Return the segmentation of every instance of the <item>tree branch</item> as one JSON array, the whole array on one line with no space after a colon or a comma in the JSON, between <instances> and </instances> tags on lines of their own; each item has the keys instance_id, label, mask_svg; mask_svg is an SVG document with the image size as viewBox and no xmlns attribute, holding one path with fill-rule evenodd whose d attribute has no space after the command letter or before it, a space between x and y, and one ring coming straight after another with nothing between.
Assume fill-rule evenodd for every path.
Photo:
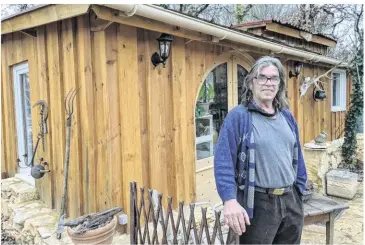
<instances>
[{"instance_id":1,"label":"tree branch","mask_svg":"<svg viewBox=\"0 0 365 245\"><path fill-rule=\"evenodd\" d=\"M361 41L362 38L363 40L363 35L360 31L359 25L361 17L363 13L363 8L361 5L360 9L361 9L359 14L355 14L358 16L357 17L355 21L355 31L359 37Z\"/></svg>"},{"instance_id":2,"label":"tree branch","mask_svg":"<svg viewBox=\"0 0 365 245\"><path fill-rule=\"evenodd\" d=\"M198 8L196 11L197 12L193 15L196 17L200 16L198 15L200 14L209 7L209 4L205 4L199 7Z\"/></svg>"}]
</instances>

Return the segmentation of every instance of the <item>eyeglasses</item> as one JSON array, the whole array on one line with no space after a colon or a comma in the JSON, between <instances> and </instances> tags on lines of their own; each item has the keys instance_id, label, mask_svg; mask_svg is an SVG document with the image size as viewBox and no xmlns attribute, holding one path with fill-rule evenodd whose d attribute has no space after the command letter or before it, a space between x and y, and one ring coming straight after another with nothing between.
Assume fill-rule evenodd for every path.
<instances>
[{"instance_id":1,"label":"eyeglasses","mask_svg":"<svg viewBox=\"0 0 365 245\"><path fill-rule=\"evenodd\" d=\"M264 75L258 75L258 76L254 78L256 79L258 84L261 85L262 85L266 84L269 79L273 84L278 85L280 82L280 78L278 77L267 77Z\"/></svg>"}]
</instances>

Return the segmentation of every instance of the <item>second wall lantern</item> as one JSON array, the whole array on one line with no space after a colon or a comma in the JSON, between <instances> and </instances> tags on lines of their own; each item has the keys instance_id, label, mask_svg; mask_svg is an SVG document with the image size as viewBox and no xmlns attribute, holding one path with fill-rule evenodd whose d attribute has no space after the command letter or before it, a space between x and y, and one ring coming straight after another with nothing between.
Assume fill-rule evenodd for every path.
<instances>
[{"instance_id":1,"label":"second wall lantern","mask_svg":"<svg viewBox=\"0 0 365 245\"><path fill-rule=\"evenodd\" d=\"M314 101L322 101L326 98L326 94L322 84L320 82L319 85L320 89L317 89L316 85L315 87L314 85L313 93L313 97Z\"/></svg>"},{"instance_id":2,"label":"second wall lantern","mask_svg":"<svg viewBox=\"0 0 365 245\"><path fill-rule=\"evenodd\" d=\"M160 37L156 39L158 41L159 49L159 53L155 52L152 56L151 58L152 64L156 67L158 64L163 63L163 67L165 67L165 63L169 56L171 48L171 45L174 39L175 38L171 35L163 33Z\"/></svg>"},{"instance_id":3,"label":"second wall lantern","mask_svg":"<svg viewBox=\"0 0 365 245\"><path fill-rule=\"evenodd\" d=\"M294 62L294 67L295 71L294 74L291 70L289 73L289 78L295 77L297 78L301 71L303 67L303 63L296 61L298 62Z\"/></svg>"}]
</instances>

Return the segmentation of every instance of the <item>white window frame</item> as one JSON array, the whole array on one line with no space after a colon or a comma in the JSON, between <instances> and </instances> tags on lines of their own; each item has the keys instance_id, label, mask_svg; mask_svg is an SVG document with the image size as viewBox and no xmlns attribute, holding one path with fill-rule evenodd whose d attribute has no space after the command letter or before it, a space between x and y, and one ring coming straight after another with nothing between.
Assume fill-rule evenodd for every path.
<instances>
[{"instance_id":1,"label":"white window frame","mask_svg":"<svg viewBox=\"0 0 365 245\"><path fill-rule=\"evenodd\" d=\"M24 124L26 124L26 120L25 122L23 113L25 109L24 108L22 90L21 86L22 86L21 76L24 74L29 73L29 67L28 62L13 66L13 75L14 91L15 113L16 117L17 139L17 148L21 147L18 150L18 154L21 154L25 150L23 146L20 146L20 144L24 144L28 140L23 137L27 137L27 134L19 134L17 133L23 131ZM35 180L30 174L30 167L25 166L23 160L19 165L18 172L15 177L19 178L35 186ZM31 154L33 149L29 149L29 145L27 145L28 158L28 165L32 156ZM20 158L21 156L17 156Z\"/></svg>"},{"instance_id":2,"label":"white window frame","mask_svg":"<svg viewBox=\"0 0 365 245\"><path fill-rule=\"evenodd\" d=\"M331 86L331 111L333 112L346 111L346 106L347 84L347 80L346 71L344 70L337 69L333 71L332 70L331 79L332 77ZM333 84L334 86L333 79L333 74L335 73L340 74L339 87L339 100L340 104L336 106L334 105L333 104Z\"/></svg>"}]
</instances>

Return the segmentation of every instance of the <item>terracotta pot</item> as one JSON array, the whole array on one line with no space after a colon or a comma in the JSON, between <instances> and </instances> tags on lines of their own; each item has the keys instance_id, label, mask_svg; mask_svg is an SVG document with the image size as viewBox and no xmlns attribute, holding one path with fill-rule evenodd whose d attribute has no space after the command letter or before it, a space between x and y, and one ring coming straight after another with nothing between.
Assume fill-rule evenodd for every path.
<instances>
[{"instance_id":1,"label":"terracotta pot","mask_svg":"<svg viewBox=\"0 0 365 245\"><path fill-rule=\"evenodd\" d=\"M82 234L74 234L74 231L69 227L67 228L67 232L74 244L78 245L79 244L110 244L112 243L115 230L117 224L117 220L116 216L115 216L112 221L105 226L92 230L86 232Z\"/></svg>"}]
</instances>

